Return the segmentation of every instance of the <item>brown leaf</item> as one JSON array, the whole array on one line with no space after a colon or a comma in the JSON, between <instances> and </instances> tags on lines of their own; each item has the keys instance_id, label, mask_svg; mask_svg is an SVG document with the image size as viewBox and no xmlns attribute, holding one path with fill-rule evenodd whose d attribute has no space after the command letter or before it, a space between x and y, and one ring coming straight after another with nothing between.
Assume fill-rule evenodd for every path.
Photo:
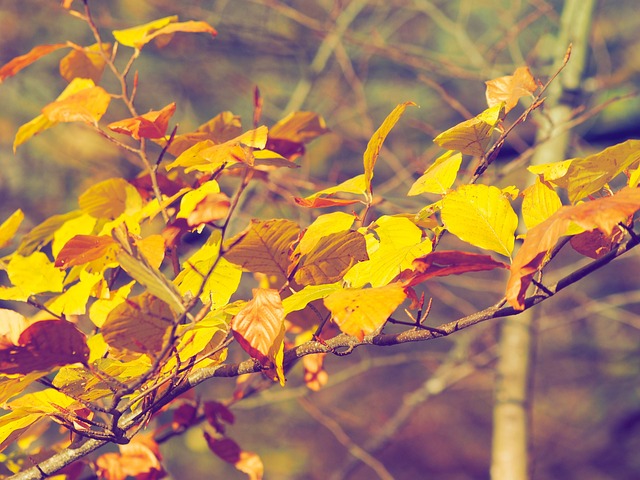
<instances>
[{"instance_id":1,"label":"brown leaf","mask_svg":"<svg viewBox=\"0 0 640 480\"><path fill-rule=\"evenodd\" d=\"M571 237L570 243L573 249L579 253L594 259L600 258L617 246L624 236L624 231L621 227L616 227L611 235L606 235L599 230L587 231Z\"/></svg>"},{"instance_id":2,"label":"brown leaf","mask_svg":"<svg viewBox=\"0 0 640 480\"><path fill-rule=\"evenodd\" d=\"M2 83L5 79L14 75L40 58L54 51L63 48L70 46L64 42L59 44L41 45L36 46L26 54L16 57L0 68L0 83Z\"/></svg>"},{"instance_id":3,"label":"brown leaf","mask_svg":"<svg viewBox=\"0 0 640 480\"><path fill-rule=\"evenodd\" d=\"M103 257L116 247L117 250L117 245L111 236L76 235L66 243L56 257L55 266L62 269L66 269L73 266L85 264Z\"/></svg>"},{"instance_id":4,"label":"brown leaf","mask_svg":"<svg viewBox=\"0 0 640 480\"><path fill-rule=\"evenodd\" d=\"M231 203L229 197L223 193L212 193L214 194L209 194L201 201L197 205L195 209L191 212L187 218L187 222L191 227L223 219L227 217Z\"/></svg>"},{"instance_id":5,"label":"brown leaf","mask_svg":"<svg viewBox=\"0 0 640 480\"><path fill-rule=\"evenodd\" d=\"M520 98L524 96L533 96L533 92L537 90L538 86L528 67L520 67L515 71L513 75L500 77L486 82L486 95L487 103L489 107L505 102L505 114L516 106Z\"/></svg>"},{"instance_id":6,"label":"brown leaf","mask_svg":"<svg viewBox=\"0 0 640 480\"><path fill-rule=\"evenodd\" d=\"M546 255L555 245L561 236L566 235L569 227L572 222L587 231L598 229L607 236L611 236L614 230L620 222L625 222L627 218L640 209L640 188L624 188L612 196L602 198L576 205L563 207L546 220L528 231L524 243L514 258L511 267L511 275L507 285L506 296L509 303L515 308L520 310L524 309L524 301L525 295L534 275L542 264Z\"/></svg>"},{"instance_id":7,"label":"brown leaf","mask_svg":"<svg viewBox=\"0 0 640 480\"><path fill-rule=\"evenodd\" d=\"M193 425L197 424L198 411L197 406L191 403L183 403L173 411L173 416L172 420L171 425L174 430L180 430L188 428Z\"/></svg>"},{"instance_id":8,"label":"brown leaf","mask_svg":"<svg viewBox=\"0 0 640 480\"><path fill-rule=\"evenodd\" d=\"M218 433L223 434L225 433L225 427L224 423L233 424L235 420L233 413L223 404L215 401L204 402L204 413L207 421Z\"/></svg>"},{"instance_id":9,"label":"brown leaf","mask_svg":"<svg viewBox=\"0 0 640 480\"><path fill-rule=\"evenodd\" d=\"M152 355L159 353L162 348L165 335L173 323L173 312L167 303L148 293L144 293L127 300L113 309L109 314L102 328L102 332L106 343L116 348Z\"/></svg>"},{"instance_id":10,"label":"brown leaf","mask_svg":"<svg viewBox=\"0 0 640 480\"><path fill-rule=\"evenodd\" d=\"M211 451L223 460L229 463L234 464L240 460L241 450L238 444L230 438L216 438L210 435L206 432L204 432L204 436Z\"/></svg>"},{"instance_id":11,"label":"brown leaf","mask_svg":"<svg viewBox=\"0 0 640 480\"><path fill-rule=\"evenodd\" d=\"M49 370L53 367L76 363L86 363L89 356L89 349L86 343L86 337L76 326L65 320L42 320L27 326L20 334L15 343L9 344L9 342L15 340L15 329L6 336L6 327L4 331L5 335L0 345L0 373L9 374L25 374L35 371L42 371Z\"/></svg>"},{"instance_id":12,"label":"brown leaf","mask_svg":"<svg viewBox=\"0 0 640 480\"><path fill-rule=\"evenodd\" d=\"M263 365L268 366L275 363L275 355L284 337L284 319L285 315L280 296L277 290L256 288L252 290L254 296L231 321L231 328L234 336L241 346L251 357L256 359Z\"/></svg>"},{"instance_id":13,"label":"brown leaf","mask_svg":"<svg viewBox=\"0 0 640 480\"><path fill-rule=\"evenodd\" d=\"M176 108L175 101L159 111L151 111L143 115L114 122L108 125L108 128L115 132L131 136L135 139L146 138L155 139L164 137L168 126L168 122L175 112Z\"/></svg>"},{"instance_id":14,"label":"brown leaf","mask_svg":"<svg viewBox=\"0 0 640 480\"><path fill-rule=\"evenodd\" d=\"M409 272L404 278L406 287L414 286L431 278L452 275L457 275L469 272L492 270L496 268L509 268L509 265L499 261L494 260L491 256L459 251L436 251L413 261L414 272Z\"/></svg>"}]
</instances>

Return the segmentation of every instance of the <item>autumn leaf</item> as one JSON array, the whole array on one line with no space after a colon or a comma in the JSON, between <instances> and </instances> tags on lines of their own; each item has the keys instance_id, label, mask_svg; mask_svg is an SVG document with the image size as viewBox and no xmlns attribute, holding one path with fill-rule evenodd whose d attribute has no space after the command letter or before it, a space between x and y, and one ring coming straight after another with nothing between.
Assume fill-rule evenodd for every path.
<instances>
[{"instance_id":1,"label":"autumn leaf","mask_svg":"<svg viewBox=\"0 0 640 480\"><path fill-rule=\"evenodd\" d=\"M298 205L309 208L318 208L347 205L360 202L359 200L335 199L330 197L337 193L345 193L361 195L366 195L367 191L365 176L366 175L362 174L347 180L336 186L325 189L303 198L295 197L294 200Z\"/></svg>"},{"instance_id":2,"label":"autumn leaf","mask_svg":"<svg viewBox=\"0 0 640 480\"><path fill-rule=\"evenodd\" d=\"M415 181L407 195L412 196L418 195L424 193L433 193L443 195L447 193L455 181L462 162L462 154L458 152L449 151L442 155L426 170L422 176Z\"/></svg>"},{"instance_id":3,"label":"autumn leaf","mask_svg":"<svg viewBox=\"0 0 640 480\"><path fill-rule=\"evenodd\" d=\"M154 356L160 352L163 346L167 332L173 324L174 316L168 304L148 293L144 293L126 300L111 311L102 327L103 338L108 344L116 348L135 352L144 353Z\"/></svg>"},{"instance_id":4,"label":"autumn leaf","mask_svg":"<svg viewBox=\"0 0 640 480\"><path fill-rule=\"evenodd\" d=\"M175 112L176 108L175 101L159 111L151 111L145 114L130 118L110 123L107 127L112 131L130 136L137 140L144 138L155 139L164 137L168 126L168 122Z\"/></svg>"},{"instance_id":5,"label":"autumn leaf","mask_svg":"<svg viewBox=\"0 0 640 480\"><path fill-rule=\"evenodd\" d=\"M322 135L329 131L323 118L317 114L312 112L292 112L270 128L269 137L266 148L277 152L292 161L297 157L305 153L305 144Z\"/></svg>"},{"instance_id":6,"label":"autumn leaf","mask_svg":"<svg viewBox=\"0 0 640 480\"><path fill-rule=\"evenodd\" d=\"M233 424L235 421L235 417L229 408L220 402L210 401L204 403L203 408L206 421L220 434L224 434L226 429L225 424Z\"/></svg>"},{"instance_id":7,"label":"autumn leaf","mask_svg":"<svg viewBox=\"0 0 640 480\"><path fill-rule=\"evenodd\" d=\"M533 276L543 263L545 257L561 237L567 234L570 226L574 223L586 231L598 229L607 236L611 236L614 230L620 222L624 222L640 208L640 189L634 188L624 188L612 196L602 198L572 206L564 206L550 217L527 232L525 240L513 260L511 267L511 274L507 285L506 296L509 303L515 308L520 310L524 309L524 300L527 289L531 283Z\"/></svg>"},{"instance_id":8,"label":"autumn leaf","mask_svg":"<svg viewBox=\"0 0 640 480\"><path fill-rule=\"evenodd\" d=\"M366 336L378 331L386 322L389 317L406 298L403 286L397 282L382 287L362 289L347 289L336 291L324 299L324 304L331 313L334 321L344 333L354 336L361 340Z\"/></svg>"},{"instance_id":9,"label":"autumn leaf","mask_svg":"<svg viewBox=\"0 0 640 480\"><path fill-rule=\"evenodd\" d=\"M282 357L278 363L276 356L283 344L284 338L284 310L280 296L276 289L252 289L253 297L231 321L231 329L235 338L243 349L253 358L257 360L264 366L270 366L275 365L277 374L281 384L284 385L284 377L282 369Z\"/></svg>"},{"instance_id":10,"label":"autumn leaf","mask_svg":"<svg viewBox=\"0 0 640 480\"><path fill-rule=\"evenodd\" d=\"M24 218L24 214L21 209L17 209L11 216L0 225L0 248L3 248L10 244L14 237Z\"/></svg>"},{"instance_id":11,"label":"autumn leaf","mask_svg":"<svg viewBox=\"0 0 640 480\"><path fill-rule=\"evenodd\" d=\"M504 116L503 104L498 104L489 108L475 117L465 121L439 134L434 140L435 143L448 150L458 151L463 154L481 157L485 155L487 147L490 141L492 133Z\"/></svg>"},{"instance_id":12,"label":"autumn leaf","mask_svg":"<svg viewBox=\"0 0 640 480\"><path fill-rule=\"evenodd\" d=\"M86 363L89 353L85 336L76 326L65 320L43 320L32 323L24 328L16 338L17 328L24 327L24 321L15 317L10 319L6 314L0 317L2 328L1 334L8 331L8 336L4 334L0 343L0 373L7 374L27 374L34 371L47 371L55 367L75 363ZM9 325L19 323L18 327Z\"/></svg>"},{"instance_id":13,"label":"autumn leaf","mask_svg":"<svg viewBox=\"0 0 640 480\"><path fill-rule=\"evenodd\" d=\"M294 221L279 219L277 220L252 220L249 226L245 231L228 241L228 249L224 255L225 259L252 272L257 272L269 275L274 275L282 279L287 277L289 265L289 249L298 236L300 231L299 227Z\"/></svg>"},{"instance_id":14,"label":"autumn leaf","mask_svg":"<svg viewBox=\"0 0 640 480\"><path fill-rule=\"evenodd\" d=\"M121 178L112 178L95 184L87 189L78 199L80 208L86 213L96 218L114 219L128 211L136 211L140 209L142 204L141 198L137 190L128 182Z\"/></svg>"},{"instance_id":15,"label":"autumn leaf","mask_svg":"<svg viewBox=\"0 0 640 480\"><path fill-rule=\"evenodd\" d=\"M370 195L372 191L371 183L374 173L374 168L383 144L387 136L403 114L407 106L417 106L412 102L405 102L396 106L373 135L369 141L363 157L364 171L364 181L366 190Z\"/></svg>"},{"instance_id":16,"label":"autumn leaf","mask_svg":"<svg viewBox=\"0 0 640 480\"><path fill-rule=\"evenodd\" d=\"M160 37L165 36L171 37L173 34L181 32L186 33L208 33L213 37L217 36L217 31L207 23L203 21L188 21L184 22L171 23L145 35L145 36L135 43L135 47L139 49L151 41Z\"/></svg>"},{"instance_id":17,"label":"autumn leaf","mask_svg":"<svg viewBox=\"0 0 640 480\"><path fill-rule=\"evenodd\" d=\"M311 251L301 259L294 276L295 281L301 285L316 285L334 283L341 279L346 272L356 263L368 259L364 236L360 232L344 231L330 234L320 239Z\"/></svg>"},{"instance_id":18,"label":"autumn leaf","mask_svg":"<svg viewBox=\"0 0 640 480\"><path fill-rule=\"evenodd\" d=\"M6 267L6 272L13 287L0 287L0 298L10 300L27 301L30 296L45 292L61 292L63 288L64 272L58 270L45 254L41 252L35 252L28 256L23 256L16 254L12 255Z\"/></svg>"},{"instance_id":19,"label":"autumn leaf","mask_svg":"<svg viewBox=\"0 0 640 480\"><path fill-rule=\"evenodd\" d=\"M162 478L166 475L160 462L161 456L157 444L151 437L138 435L129 444L119 445L120 453L112 452L103 454L96 460L97 474L101 479L110 480L124 480L125 478L134 477L140 480L144 479L149 480L158 479Z\"/></svg>"},{"instance_id":20,"label":"autumn leaf","mask_svg":"<svg viewBox=\"0 0 640 480\"><path fill-rule=\"evenodd\" d=\"M480 248L491 250L506 256L510 257L513 250L518 219L508 200L497 187L478 184L476 185L464 185L444 197L441 212L443 222L448 231L465 241Z\"/></svg>"},{"instance_id":21,"label":"autumn leaf","mask_svg":"<svg viewBox=\"0 0 640 480\"><path fill-rule=\"evenodd\" d=\"M174 16L165 17L148 23L122 30L116 30L112 32L115 39L121 44L130 47L140 49L146 43L145 38L151 33L173 22L177 22L178 16L174 15Z\"/></svg>"},{"instance_id":22,"label":"autumn leaf","mask_svg":"<svg viewBox=\"0 0 640 480\"><path fill-rule=\"evenodd\" d=\"M55 266L64 269L77 265L82 265L103 257L118 248L117 244L111 237L107 236L77 235L68 241L58 254L56 258Z\"/></svg>"},{"instance_id":23,"label":"autumn leaf","mask_svg":"<svg viewBox=\"0 0 640 480\"><path fill-rule=\"evenodd\" d=\"M287 314L304 309L308 304L316 300L324 298L334 292L342 289L341 281L336 283L323 285L309 285L289 296L282 301L285 312Z\"/></svg>"},{"instance_id":24,"label":"autumn leaf","mask_svg":"<svg viewBox=\"0 0 640 480\"><path fill-rule=\"evenodd\" d=\"M528 67L518 67L512 75L500 77L486 82L486 95L487 103L490 108L505 102L505 114L515 107L521 97L528 96L533 97L533 93L537 90L538 86Z\"/></svg>"},{"instance_id":25,"label":"autumn leaf","mask_svg":"<svg viewBox=\"0 0 640 480\"><path fill-rule=\"evenodd\" d=\"M571 237L570 242L571 246L576 252L594 259L600 258L617 246L624 236L625 231L618 226L613 231L611 235L606 235L599 230L586 231L578 234Z\"/></svg>"},{"instance_id":26,"label":"autumn leaf","mask_svg":"<svg viewBox=\"0 0 640 480\"><path fill-rule=\"evenodd\" d=\"M96 44L82 48L73 48L60 62L59 68L61 76L69 82L76 78L88 78L92 80L97 84L100 80L106 65L106 60L100 51L100 47L105 56L109 57L111 54L111 44L104 43L100 45Z\"/></svg>"},{"instance_id":27,"label":"autumn leaf","mask_svg":"<svg viewBox=\"0 0 640 480\"><path fill-rule=\"evenodd\" d=\"M428 254L423 257L415 259L413 262L414 271L404 277L404 283L405 287L414 286L431 278L452 275L458 275L469 272L485 271L500 268L508 269L510 265L494 260L491 256L461 251L436 251Z\"/></svg>"},{"instance_id":28,"label":"autumn leaf","mask_svg":"<svg viewBox=\"0 0 640 480\"><path fill-rule=\"evenodd\" d=\"M102 87L94 86L80 91L62 99L49 104L42 109L43 115L51 122L57 123L62 122L82 122L95 125L105 113L110 103L111 97Z\"/></svg>"},{"instance_id":29,"label":"autumn leaf","mask_svg":"<svg viewBox=\"0 0 640 480\"><path fill-rule=\"evenodd\" d=\"M523 191L522 212L523 219L528 230L532 228L545 220L562 207L562 203L557 193L551 188L540 181L538 176L535 183Z\"/></svg>"},{"instance_id":30,"label":"autumn leaf","mask_svg":"<svg viewBox=\"0 0 640 480\"><path fill-rule=\"evenodd\" d=\"M217 115L207 122L201 125L193 132L175 135L174 139L169 146L168 152L177 157L189 148L200 142L207 140L211 140L212 144L220 144L230 140L240 135L242 131L240 117L229 111L224 111Z\"/></svg>"},{"instance_id":31,"label":"autumn leaf","mask_svg":"<svg viewBox=\"0 0 640 480\"><path fill-rule=\"evenodd\" d=\"M54 51L71 46L66 43L59 43L61 44L40 45L36 46L26 54L16 57L0 68L0 84L7 78L17 74L19 71L28 66L40 58Z\"/></svg>"}]
</instances>

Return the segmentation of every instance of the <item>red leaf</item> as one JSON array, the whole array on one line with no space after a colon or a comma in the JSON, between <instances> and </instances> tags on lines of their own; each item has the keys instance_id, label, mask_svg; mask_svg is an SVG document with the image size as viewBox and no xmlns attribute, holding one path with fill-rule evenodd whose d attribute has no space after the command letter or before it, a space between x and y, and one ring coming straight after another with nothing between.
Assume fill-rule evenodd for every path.
<instances>
[{"instance_id":1,"label":"red leaf","mask_svg":"<svg viewBox=\"0 0 640 480\"><path fill-rule=\"evenodd\" d=\"M24 374L34 371L42 371L49 370L53 367L76 363L86 363L89 356L89 349L86 343L86 337L76 326L65 320L43 320L31 324L21 333L16 343L12 345L4 342L0 345L0 373L9 374Z\"/></svg>"},{"instance_id":2,"label":"red leaf","mask_svg":"<svg viewBox=\"0 0 640 480\"><path fill-rule=\"evenodd\" d=\"M241 453L241 449L236 442L229 438L218 439L210 435L206 432L204 432L204 436L211 451L224 461L235 465L240 459Z\"/></svg>"},{"instance_id":3,"label":"red leaf","mask_svg":"<svg viewBox=\"0 0 640 480\"><path fill-rule=\"evenodd\" d=\"M152 111L137 117L130 118L114 122L108 125L108 128L118 133L129 135L138 141L141 138L148 138L155 139L164 137L168 126L168 122L175 112L176 106L175 102L168 105L159 111Z\"/></svg>"},{"instance_id":4,"label":"red leaf","mask_svg":"<svg viewBox=\"0 0 640 480\"><path fill-rule=\"evenodd\" d=\"M498 268L510 268L507 264L494 260L491 256L459 251L439 251L430 253L424 257L418 258L413 261L414 272L408 273L405 286L410 287L427 280L431 278L452 275L457 275L469 272L492 270Z\"/></svg>"},{"instance_id":5,"label":"red leaf","mask_svg":"<svg viewBox=\"0 0 640 480\"><path fill-rule=\"evenodd\" d=\"M34 48L26 54L16 57L6 64L0 69L0 83L2 83L5 79L14 75L40 58L56 50L63 48L68 47L66 43L61 44L39 45Z\"/></svg>"},{"instance_id":6,"label":"red leaf","mask_svg":"<svg viewBox=\"0 0 640 480\"><path fill-rule=\"evenodd\" d=\"M360 200L335 199L329 198L315 198L312 200L308 200L304 198L294 197L295 203L302 207L313 208L321 208L339 206L348 205L360 202Z\"/></svg>"},{"instance_id":7,"label":"red leaf","mask_svg":"<svg viewBox=\"0 0 640 480\"><path fill-rule=\"evenodd\" d=\"M204 403L204 413L208 423L219 433L223 434L225 431L225 426L221 421L229 424L233 424L235 420L233 413L223 404L215 401L212 401Z\"/></svg>"}]
</instances>

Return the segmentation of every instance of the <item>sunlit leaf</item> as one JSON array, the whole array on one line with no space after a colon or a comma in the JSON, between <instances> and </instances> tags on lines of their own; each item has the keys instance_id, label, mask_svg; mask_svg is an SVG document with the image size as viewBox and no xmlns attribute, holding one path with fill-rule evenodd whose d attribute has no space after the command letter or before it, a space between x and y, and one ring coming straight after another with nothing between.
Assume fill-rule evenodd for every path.
<instances>
[{"instance_id":1,"label":"sunlit leaf","mask_svg":"<svg viewBox=\"0 0 640 480\"><path fill-rule=\"evenodd\" d=\"M83 315L86 313L88 301L97 285L103 280L102 273L92 273L86 270L80 270L80 281L67 288L65 292L46 303L48 310L59 315Z\"/></svg>"},{"instance_id":2,"label":"sunlit leaf","mask_svg":"<svg viewBox=\"0 0 640 480\"><path fill-rule=\"evenodd\" d=\"M181 295L189 294L194 295L201 291L200 298L204 303L211 302L214 309L226 304L237 289L242 275L242 268L231 263L224 258L218 259L220 249L221 235L219 231L214 231L206 243L185 262L183 268L174 281ZM210 276L204 278L216 261L219 260Z\"/></svg>"},{"instance_id":3,"label":"sunlit leaf","mask_svg":"<svg viewBox=\"0 0 640 480\"><path fill-rule=\"evenodd\" d=\"M525 295L534 275L542 264L546 255L555 245L561 236L567 235L570 224L574 223L588 231L596 229L601 231L607 236L611 236L614 230L620 222L624 222L640 208L640 189L632 188L624 188L612 196L602 198L572 206L563 207L546 220L528 231L525 240L513 260L511 267L511 275L507 285L506 296L509 303L516 309L523 309Z\"/></svg>"},{"instance_id":4,"label":"sunlit leaf","mask_svg":"<svg viewBox=\"0 0 640 480\"><path fill-rule=\"evenodd\" d=\"M299 234L299 226L293 221L282 219L275 220L252 220L248 228L228 242L229 247L224 256L228 261L252 272L257 272L286 278L290 261L289 256L289 250L293 242Z\"/></svg>"},{"instance_id":5,"label":"sunlit leaf","mask_svg":"<svg viewBox=\"0 0 640 480\"><path fill-rule=\"evenodd\" d=\"M61 44L40 45L36 46L26 54L14 58L9 62L0 68L0 84L7 78L14 75L40 58L52 52L62 48L69 47L68 43L59 43Z\"/></svg>"},{"instance_id":6,"label":"sunlit leaf","mask_svg":"<svg viewBox=\"0 0 640 480\"><path fill-rule=\"evenodd\" d=\"M437 159L412 186L408 194L410 197L424 193L433 193L443 195L447 193L455 181L462 161L462 154L458 152L448 151Z\"/></svg>"},{"instance_id":7,"label":"sunlit leaf","mask_svg":"<svg viewBox=\"0 0 640 480\"><path fill-rule=\"evenodd\" d=\"M13 287L0 287L0 298L25 301L32 295L45 292L61 292L63 287L64 273L55 267L45 254L41 252L37 252L25 257L20 255L14 254L8 264L6 270L9 279Z\"/></svg>"},{"instance_id":8,"label":"sunlit leaf","mask_svg":"<svg viewBox=\"0 0 640 480\"><path fill-rule=\"evenodd\" d=\"M510 257L514 247L515 231L517 227L518 219L508 200L497 187L479 184L474 185L465 185L446 195L443 200L441 213L443 222L448 231L465 241L477 247L494 251L503 255Z\"/></svg>"},{"instance_id":9,"label":"sunlit leaf","mask_svg":"<svg viewBox=\"0 0 640 480\"><path fill-rule=\"evenodd\" d=\"M434 140L435 143L448 150L458 151L464 154L476 156L484 156L492 134L496 126L502 119L504 115L504 109L503 104L497 104L471 119L465 121L439 134Z\"/></svg>"},{"instance_id":10,"label":"sunlit leaf","mask_svg":"<svg viewBox=\"0 0 640 480\"><path fill-rule=\"evenodd\" d=\"M311 225L304 230L303 235L295 251L301 255L305 255L312 251L314 247L321 238L330 234L349 230L355 221L355 215L340 212L335 212L318 216Z\"/></svg>"},{"instance_id":11,"label":"sunlit leaf","mask_svg":"<svg viewBox=\"0 0 640 480\"><path fill-rule=\"evenodd\" d=\"M35 371L42 371L49 370L54 367L78 362L86 363L89 353L84 334L78 330L76 326L64 320L43 320L31 324L21 332L17 342L12 345L3 345L0 349L0 373L9 374L25 374Z\"/></svg>"},{"instance_id":12,"label":"sunlit leaf","mask_svg":"<svg viewBox=\"0 0 640 480\"><path fill-rule=\"evenodd\" d=\"M91 235L94 233L98 219L87 214L80 214L82 215L75 216L67 220L55 230L51 244L51 251L54 257L57 257L64 246L73 238L77 235Z\"/></svg>"},{"instance_id":13,"label":"sunlit leaf","mask_svg":"<svg viewBox=\"0 0 640 480\"><path fill-rule=\"evenodd\" d=\"M173 22L177 22L179 16L169 16L141 25L122 30L116 30L112 32L115 39L121 44L130 47L139 49L147 42L144 42L145 38L151 33Z\"/></svg>"},{"instance_id":14,"label":"sunlit leaf","mask_svg":"<svg viewBox=\"0 0 640 480\"><path fill-rule=\"evenodd\" d=\"M101 87L96 86L82 90L67 97L49 104L42 109L43 115L51 122L82 122L97 125L97 123L107 110L111 99L110 95Z\"/></svg>"},{"instance_id":15,"label":"sunlit leaf","mask_svg":"<svg viewBox=\"0 0 640 480\"><path fill-rule=\"evenodd\" d=\"M144 353L154 356L161 352L165 336L172 325L174 320L173 313L167 303L148 293L144 293L126 300L111 311L102 327L103 338L110 346L134 352Z\"/></svg>"},{"instance_id":16,"label":"sunlit leaf","mask_svg":"<svg viewBox=\"0 0 640 480\"><path fill-rule=\"evenodd\" d=\"M0 405L5 405L5 403L13 397L21 393L30 386L33 382L46 375L48 372L33 372L25 375L13 376L0 376ZM1 433L0 438L1 440L2 434ZM2 423L1 418L0 423Z\"/></svg>"},{"instance_id":17,"label":"sunlit leaf","mask_svg":"<svg viewBox=\"0 0 640 480\"><path fill-rule=\"evenodd\" d=\"M277 290L271 289L259 289L252 289L253 297L231 321L231 327L234 337L248 354L266 366L273 364L277 366L276 354L281 349L284 338L284 321L285 315L280 296ZM284 378L280 377L280 382L284 385ZM279 368L282 368L281 358Z\"/></svg>"},{"instance_id":18,"label":"sunlit leaf","mask_svg":"<svg viewBox=\"0 0 640 480\"><path fill-rule=\"evenodd\" d=\"M171 23L152 32L151 32L138 42L135 47L140 48L147 43L162 36L170 36L176 33L182 32L187 33L208 33L213 37L217 36L217 31L207 23L203 21L187 21L185 22Z\"/></svg>"},{"instance_id":19,"label":"sunlit leaf","mask_svg":"<svg viewBox=\"0 0 640 480\"><path fill-rule=\"evenodd\" d=\"M335 283L326 285L308 285L301 290L286 298L282 302L284 309L286 315L295 311L303 310L310 302L321 299L338 290L342 289L340 281Z\"/></svg>"},{"instance_id":20,"label":"sunlit leaf","mask_svg":"<svg viewBox=\"0 0 640 480\"><path fill-rule=\"evenodd\" d=\"M321 135L329 131L323 118L317 114L312 112L292 112L284 118L271 127L269 134L269 139L267 144L267 148L275 151L282 155L288 159L293 160L300 155L304 154L305 150L304 144L309 142Z\"/></svg>"},{"instance_id":21,"label":"sunlit leaf","mask_svg":"<svg viewBox=\"0 0 640 480\"><path fill-rule=\"evenodd\" d=\"M101 298L97 300L90 306L89 317L95 326L99 328L104 324L109 313L117 306L124 302L130 293L135 282L131 282L110 293L110 298Z\"/></svg>"},{"instance_id":22,"label":"sunlit leaf","mask_svg":"<svg viewBox=\"0 0 640 480\"><path fill-rule=\"evenodd\" d=\"M562 207L562 203L556 192L537 178L535 183L523 191L522 212L523 219L528 230L532 228L545 220Z\"/></svg>"},{"instance_id":23,"label":"sunlit leaf","mask_svg":"<svg viewBox=\"0 0 640 480\"><path fill-rule=\"evenodd\" d=\"M301 259L294 277L295 281L301 285L316 285L333 283L341 279L346 272L356 263L368 259L364 236L360 232L348 231L343 231L330 234L320 239L311 251Z\"/></svg>"},{"instance_id":24,"label":"sunlit leaf","mask_svg":"<svg viewBox=\"0 0 640 480\"><path fill-rule=\"evenodd\" d=\"M86 213L96 218L115 219L120 215L128 211L136 211L140 209L142 205L142 201L139 193L130 183L121 178L113 178L95 184L87 189L78 199L80 208Z\"/></svg>"},{"instance_id":25,"label":"sunlit leaf","mask_svg":"<svg viewBox=\"0 0 640 480\"><path fill-rule=\"evenodd\" d=\"M53 121L51 121L43 113L20 127L14 139L13 150L15 152L18 146L24 143L34 136L43 131L57 124ZM74 78L57 98L56 101L62 101L71 96L83 90L95 87L94 82L90 79Z\"/></svg>"},{"instance_id":26,"label":"sunlit leaf","mask_svg":"<svg viewBox=\"0 0 640 480\"><path fill-rule=\"evenodd\" d=\"M365 289L348 289L336 291L324 299L324 304L330 311L335 322L344 333L354 336L361 340L367 335L374 333L384 325L389 317L404 300L406 295L402 286L398 282L381 287Z\"/></svg>"},{"instance_id":27,"label":"sunlit leaf","mask_svg":"<svg viewBox=\"0 0 640 480\"><path fill-rule=\"evenodd\" d=\"M194 132L184 134L176 135L168 148L168 152L177 157L183 152L198 143L207 140L212 141L212 144L220 144L230 140L240 135L242 130L241 125L240 116L236 115L229 111L225 111L220 113L210 120L197 128Z\"/></svg>"},{"instance_id":28,"label":"sunlit leaf","mask_svg":"<svg viewBox=\"0 0 640 480\"><path fill-rule=\"evenodd\" d=\"M176 108L175 101L159 111L151 111L139 116L110 123L107 127L115 132L131 136L135 139L146 138L155 139L164 137L168 126L168 122L175 112Z\"/></svg>"},{"instance_id":29,"label":"sunlit leaf","mask_svg":"<svg viewBox=\"0 0 640 480\"><path fill-rule=\"evenodd\" d=\"M63 78L69 82L76 78L88 78L92 80L97 84L100 80L106 65L106 61L104 57L100 52L100 45L95 44L88 47L82 48L73 48L60 62L60 73ZM105 56L109 57L111 54L111 44L103 43L101 46Z\"/></svg>"},{"instance_id":30,"label":"sunlit leaf","mask_svg":"<svg viewBox=\"0 0 640 480\"><path fill-rule=\"evenodd\" d=\"M11 216L0 225L0 248L3 248L10 244L14 237L24 218L24 214L21 209L17 209Z\"/></svg>"},{"instance_id":31,"label":"sunlit leaf","mask_svg":"<svg viewBox=\"0 0 640 480\"><path fill-rule=\"evenodd\" d=\"M369 141L363 157L364 169L364 180L366 191L371 193L371 183L374 173L374 168L382 146L388 134L398 121L404 112L407 106L417 106L412 102L405 102L396 106L373 135Z\"/></svg>"},{"instance_id":32,"label":"sunlit leaf","mask_svg":"<svg viewBox=\"0 0 640 480\"><path fill-rule=\"evenodd\" d=\"M96 470L96 474L99 478L107 480L120 480L133 477L137 479L145 479L150 480L163 478L166 474L160 462L160 454L158 446L152 438L148 436L137 435L131 442L125 445L119 445L120 453L112 452L103 454L95 460Z\"/></svg>"},{"instance_id":33,"label":"sunlit leaf","mask_svg":"<svg viewBox=\"0 0 640 480\"><path fill-rule=\"evenodd\" d=\"M0 451L2 451L17 440L30 426L43 417L44 414L38 413L28 413L20 411L12 411L0 417Z\"/></svg>"},{"instance_id":34,"label":"sunlit leaf","mask_svg":"<svg viewBox=\"0 0 640 480\"><path fill-rule=\"evenodd\" d=\"M297 204L302 206L316 208L321 207L352 204L359 200L347 200L327 198L319 198L322 196L331 196L337 193L347 193L361 195L365 195L367 191L365 176L366 175L362 174L347 180L336 186L322 190L302 199L297 197L294 199Z\"/></svg>"},{"instance_id":35,"label":"sunlit leaf","mask_svg":"<svg viewBox=\"0 0 640 480\"><path fill-rule=\"evenodd\" d=\"M516 106L520 98L526 96L533 97L533 93L537 90L538 86L528 67L518 67L512 75L500 77L486 82L486 95L487 103L490 108L505 102L505 113L507 113Z\"/></svg>"}]
</instances>

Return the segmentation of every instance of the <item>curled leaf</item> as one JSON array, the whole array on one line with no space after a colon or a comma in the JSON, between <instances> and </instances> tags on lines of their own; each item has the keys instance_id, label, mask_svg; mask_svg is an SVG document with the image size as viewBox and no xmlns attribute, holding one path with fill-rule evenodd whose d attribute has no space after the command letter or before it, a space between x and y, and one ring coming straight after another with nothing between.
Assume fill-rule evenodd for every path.
<instances>
[{"instance_id":1,"label":"curled leaf","mask_svg":"<svg viewBox=\"0 0 640 480\"><path fill-rule=\"evenodd\" d=\"M144 138L156 139L164 137L168 126L168 122L175 112L176 108L175 101L159 111L151 111L143 115L114 122L108 125L108 128L115 132L131 136L137 140Z\"/></svg>"},{"instance_id":2,"label":"curled leaf","mask_svg":"<svg viewBox=\"0 0 640 480\"><path fill-rule=\"evenodd\" d=\"M505 102L505 113L507 113L516 106L520 98L526 96L532 97L538 86L528 67L524 66L516 69L513 75L500 77L486 82L486 95L487 103L490 108Z\"/></svg>"}]
</instances>

